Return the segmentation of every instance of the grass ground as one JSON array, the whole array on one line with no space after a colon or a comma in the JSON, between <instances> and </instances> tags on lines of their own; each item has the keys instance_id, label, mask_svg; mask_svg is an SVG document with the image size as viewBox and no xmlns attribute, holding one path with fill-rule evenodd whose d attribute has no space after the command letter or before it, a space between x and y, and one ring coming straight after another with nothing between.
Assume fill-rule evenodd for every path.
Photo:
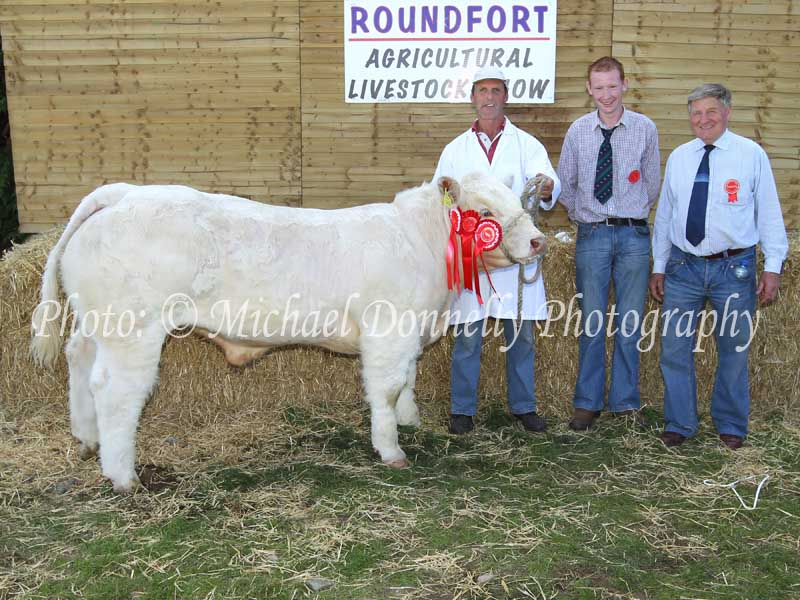
<instances>
[{"instance_id":1,"label":"grass ground","mask_svg":"<svg viewBox=\"0 0 800 600\"><path fill-rule=\"evenodd\" d=\"M492 403L474 434L459 438L432 429L402 430L401 441L414 466L401 472L381 467L371 456L367 413L353 426L295 409L283 410L279 429L261 439L255 435L233 463L213 456L139 467L149 491L129 497L117 497L99 477L98 464L79 462L65 430L63 438L38 435L35 420L24 424L1 421L0 496L0 598L256 598L407 599L505 598L800 599L800 434L777 413L757 419L746 447L735 453L722 446L708 427L694 440L675 450L664 449L653 431L638 431L629 423L604 417L590 434L576 434L554 419L547 435L527 435L504 414L499 401ZM755 511L746 511L730 489L703 485L706 478L722 484L753 475L756 479L736 487L749 504L762 475L770 474ZM14 469L24 455L67 455L36 475ZM334 586L318 593L308 587L311 577L325 580ZM168 437L161 443L179 447L187 441Z\"/></svg>"}]
</instances>

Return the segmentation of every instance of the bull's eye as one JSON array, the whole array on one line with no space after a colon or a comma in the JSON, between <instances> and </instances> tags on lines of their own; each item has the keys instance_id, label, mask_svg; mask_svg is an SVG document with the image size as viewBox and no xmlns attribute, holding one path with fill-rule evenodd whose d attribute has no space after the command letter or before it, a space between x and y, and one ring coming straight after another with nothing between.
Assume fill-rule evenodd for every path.
<instances>
[{"instance_id":1,"label":"bull's eye","mask_svg":"<svg viewBox=\"0 0 800 600\"><path fill-rule=\"evenodd\" d=\"M483 217L491 217L493 216L491 211L488 209L485 208L480 210L480 216Z\"/></svg>"}]
</instances>

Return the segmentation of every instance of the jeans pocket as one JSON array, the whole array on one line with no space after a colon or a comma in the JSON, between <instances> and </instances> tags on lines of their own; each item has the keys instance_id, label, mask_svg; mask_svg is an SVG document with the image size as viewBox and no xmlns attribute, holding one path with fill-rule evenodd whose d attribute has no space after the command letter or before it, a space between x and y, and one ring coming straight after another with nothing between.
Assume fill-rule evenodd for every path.
<instances>
[{"instance_id":1,"label":"jeans pocket","mask_svg":"<svg viewBox=\"0 0 800 600\"><path fill-rule=\"evenodd\" d=\"M638 236L650 238L650 229L649 225L635 225L633 229Z\"/></svg>"},{"instance_id":2,"label":"jeans pocket","mask_svg":"<svg viewBox=\"0 0 800 600\"><path fill-rule=\"evenodd\" d=\"M596 225L592 224L584 224L582 223L578 225L577 240L587 240L591 238L593 234L596 229Z\"/></svg>"},{"instance_id":3,"label":"jeans pocket","mask_svg":"<svg viewBox=\"0 0 800 600\"><path fill-rule=\"evenodd\" d=\"M676 274L686 263L686 259L674 259L670 258L667 263L665 269L665 274L667 276Z\"/></svg>"},{"instance_id":4,"label":"jeans pocket","mask_svg":"<svg viewBox=\"0 0 800 600\"><path fill-rule=\"evenodd\" d=\"M751 259L732 260L727 266L726 273L726 278L733 283L737 283L744 284L755 281L755 261Z\"/></svg>"}]
</instances>

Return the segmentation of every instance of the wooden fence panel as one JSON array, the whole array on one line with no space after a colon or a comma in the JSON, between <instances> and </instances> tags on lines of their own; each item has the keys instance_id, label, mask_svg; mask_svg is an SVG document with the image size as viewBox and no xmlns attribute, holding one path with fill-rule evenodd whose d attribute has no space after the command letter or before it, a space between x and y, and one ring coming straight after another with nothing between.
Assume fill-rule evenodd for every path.
<instances>
[{"instance_id":1,"label":"wooden fence panel","mask_svg":"<svg viewBox=\"0 0 800 600\"><path fill-rule=\"evenodd\" d=\"M276 203L301 204L300 83L299 13L296 0L227 1L208 5L189 0L165 1L89 2L10 0L0 11L20 220L24 231L42 230L66 219L84 194L101 184L114 181L184 184Z\"/></svg>"},{"instance_id":2,"label":"wooden fence panel","mask_svg":"<svg viewBox=\"0 0 800 600\"><path fill-rule=\"evenodd\" d=\"M686 106L687 93L699 84L712 82L725 84L733 93L733 110L730 122L731 130L757 141L769 155L777 181L787 227L794 229L800 228L800 129L797 116L800 112L800 1L782 1L698 0L675 2L627 2L618 0L614 6L613 54L626 64L631 84L627 104L652 118L658 125L662 155L665 160L671 150L692 138Z\"/></svg>"},{"instance_id":3,"label":"wooden fence panel","mask_svg":"<svg viewBox=\"0 0 800 600\"><path fill-rule=\"evenodd\" d=\"M0 14L21 222L24 230L39 230L64 220L85 193L104 182L180 183L275 203L329 208L390 200L397 191L430 179L443 146L467 127L475 115L470 105L430 104L348 104L344 102L343 7L341 0L223 0L210 5L189 0L6 0ZM693 86L712 79L727 84L734 93L732 129L761 143L771 158L789 227L800 228L800 130L796 117L800 108L800 0L686 0L647 2L616 0L563 0L558 7L556 103L552 105L511 105L510 119L543 141L555 167L568 124L592 108L584 86L586 65L609 52L624 62L631 85L625 104L653 118L659 128L662 157L691 137L685 106L686 95ZM545 228L568 225L564 209L542 216Z\"/></svg>"}]
</instances>

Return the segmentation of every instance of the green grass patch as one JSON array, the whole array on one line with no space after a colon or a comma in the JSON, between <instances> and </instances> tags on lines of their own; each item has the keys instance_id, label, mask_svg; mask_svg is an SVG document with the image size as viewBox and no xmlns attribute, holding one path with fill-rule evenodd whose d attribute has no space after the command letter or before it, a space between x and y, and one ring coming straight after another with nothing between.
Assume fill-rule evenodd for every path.
<instances>
[{"instance_id":1,"label":"green grass patch","mask_svg":"<svg viewBox=\"0 0 800 600\"><path fill-rule=\"evenodd\" d=\"M248 447L247 461L238 464L205 462L195 471L183 467L178 475L167 465L149 465L159 489L126 497L115 496L104 481L58 494L53 487L4 491L1 513L0 597L47 598L322 598L362 600L377 598L648 598L750 598L782 600L800 596L800 482L800 438L778 415L765 419L743 449L735 454L722 447L709 429L677 450L666 450L657 439L658 430L637 430L629 423L603 416L590 433L575 433L553 421L547 434L530 435L498 407L476 421L476 432L460 438L424 429L401 428L400 440L414 466L404 470L387 469L373 456L368 427L344 426L291 408L283 412L291 433L280 447ZM755 511L745 511L730 489L703 485L706 478L722 484L764 473L772 476ZM313 577L330 581L334 587L316 592L306 586ZM745 480L736 488L752 504L756 485Z\"/></svg>"}]
</instances>

